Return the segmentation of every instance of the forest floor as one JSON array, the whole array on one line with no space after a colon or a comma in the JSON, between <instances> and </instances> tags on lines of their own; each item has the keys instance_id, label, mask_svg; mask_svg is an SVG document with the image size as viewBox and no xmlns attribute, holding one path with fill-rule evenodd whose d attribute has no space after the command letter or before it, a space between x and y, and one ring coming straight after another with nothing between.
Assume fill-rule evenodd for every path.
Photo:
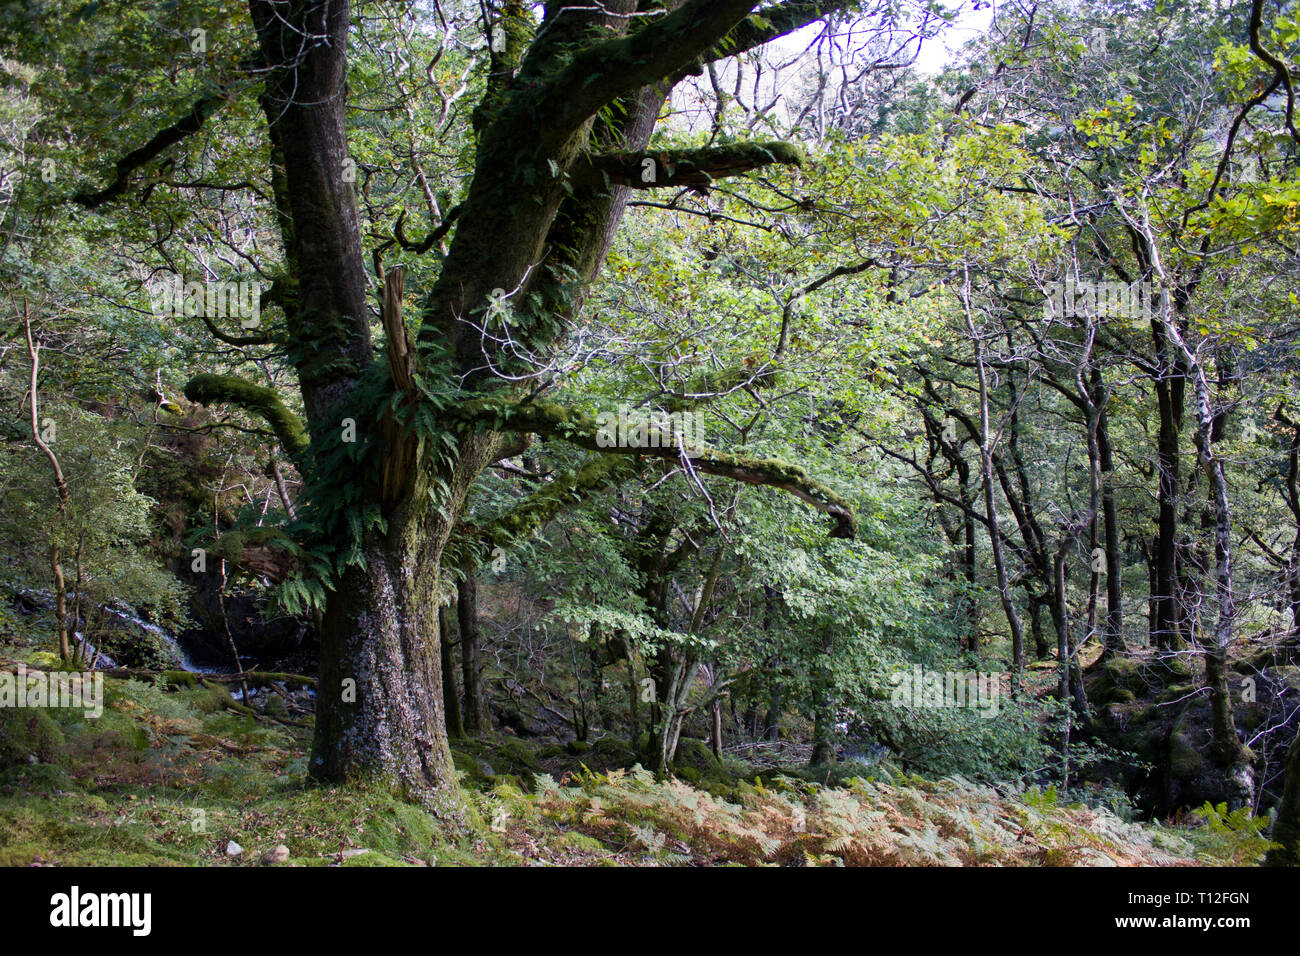
<instances>
[{"instance_id":1,"label":"forest floor","mask_svg":"<svg viewBox=\"0 0 1300 956\"><path fill-rule=\"evenodd\" d=\"M504 734L453 745L472 824L458 829L383 792L312 785L305 780L312 722L294 713L294 698L259 710L239 705L221 688L106 678L104 713L95 719L76 709L0 709L0 865L803 865L1194 865L1241 861L1241 843L1205 827L1168 827L1124 822L1106 809L1059 805L1054 792L1009 793L957 780L930 781L842 765L830 784L714 758L698 741L688 741L680 776L660 781L639 768L626 741L535 745ZM0 671L50 666L51 655L0 646Z\"/></svg>"}]
</instances>

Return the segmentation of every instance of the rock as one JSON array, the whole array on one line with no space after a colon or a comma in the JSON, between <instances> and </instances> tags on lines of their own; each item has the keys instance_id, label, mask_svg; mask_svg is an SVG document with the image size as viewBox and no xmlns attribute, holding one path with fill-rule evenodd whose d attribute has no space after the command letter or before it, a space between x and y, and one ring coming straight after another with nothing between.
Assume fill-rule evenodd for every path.
<instances>
[{"instance_id":1,"label":"rock","mask_svg":"<svg viewBox=\"0 0 1300 956\"><path fill-rule=\"evenodd\" d=\"M237 857L243 854L244 851L242 847L234 841L232 840L227 843L225 850L226 855L232 857Z\"/></svg>"},{"instance_id":2,"label":"rock","mask_svg":"<svg viewBox=\"0 0 1300 956\"><path fill-rule=\"evenodd\" d=\"M365 854L371 851L367 848L350 848L342 851L340 855L343 860L349 859L353 857Z\"/></svg>"},{"instance_id":3,"label":"rock","mask_svg":"<svg viewBox=\"0 0 1300 956\"><path fill-rule=\"evenodd\" d=\"M263 854L260 861L264 865L274 865L286 862L290 856L290 852L286 845L281 844Z\"/></svg>"}]
</instances>

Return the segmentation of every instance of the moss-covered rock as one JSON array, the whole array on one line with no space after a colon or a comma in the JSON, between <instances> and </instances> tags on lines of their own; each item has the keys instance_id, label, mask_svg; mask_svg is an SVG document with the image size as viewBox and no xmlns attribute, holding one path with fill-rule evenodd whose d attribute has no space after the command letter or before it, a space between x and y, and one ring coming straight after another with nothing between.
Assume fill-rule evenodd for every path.
<instances>
[{"instance_id":1,"label":"moss-covered rock","mask_svg":"<svg viewBox=\"0 0 1300 956\"><path fill-rule=\"evenodd\" d=\"M44 709L34 708L0 708L0 770L26 763L57 763L64 754L66 743L63 731Z\"/></svg>"},{"instance_id":2,"label":"moss-covered rock","mask_svg":"<svg viewBox=\"0 0 1300 956\"><path fill-rule=\"evenodd\" d=\"M681 738L673 764L674 769L683 768L693 768L703 772L715 772L721 769L721 763L706 743L694 738Z\"/></svg>"},{"instance_id":3,"label":"moss-covered rock","mask_svg":"<svg viewBox=\"0 0 1300 956\"><path fill-rule=\"evenodd\" d=\"M1169 737L1169 773L1174 780L1187 781L1205 769L1206 759L1196 747L1192 739L1188 711L1184 712L1175 722Z\"/></svg>"}]
</instances>

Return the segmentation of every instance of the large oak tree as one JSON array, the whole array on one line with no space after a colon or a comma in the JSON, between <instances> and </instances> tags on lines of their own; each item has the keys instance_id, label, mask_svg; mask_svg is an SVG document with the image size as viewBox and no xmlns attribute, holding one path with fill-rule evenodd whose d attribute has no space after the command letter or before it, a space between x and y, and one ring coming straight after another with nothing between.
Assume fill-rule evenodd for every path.
<instances>
[{"instance_id":1,"label":"large oak tree","mask_svg":"<svg viewBox=\"0 0 1300 956\"><path fill-rule=\"evenodd\" d=\"M781 142L745 143L678 151L646 150L673 86L713 61L743 52L852 6L844 1L789 0L758 9L754 0L610 0L604 4L504 2L485 26L491 41L486 90L474 113L476 148L469 186L440 231L446 252L414 324L402 317L401 272L386 275L381 342L372 341L369 262L349 151L348 72L354 12L347 0L248 0L257 47L244 64L264 114L275 215L282 236L284 271L271 294L285 314L284 349L296 372L306 423L299 423L274 390L225 375L196 374L185 389L192 401L237 406L264 419L306 479L309 537L294 555L325 554L320 683L311 775L324 781L378 781L455 816L459 805L444 724L439 625L440 580L539 524L570 496L609 486L634 474L637 458L656 457L704 473L783 488L833 517L832 534L851 536L855 523L848 504L799 468L779 461L747 459L702 447L602 448L590 417L540 398L536 366L562 347L618 228L630 189L696 187L774 163L798 164L800 150ZM521 450L537 435L573 442L599 455L582 469L488 528L463 524L464 497L483 468ZM164 130L140 132L141 145L116 161L110 184L77 194L77 203L95 211L131 198L132 179L206 124L238 94L227 90L204 96ZM411 242L399 227L395 238L408 250L428 252L435 242ZM257 337L222 336L231 345L255 344Z\"/></svg>"}]
</instances>

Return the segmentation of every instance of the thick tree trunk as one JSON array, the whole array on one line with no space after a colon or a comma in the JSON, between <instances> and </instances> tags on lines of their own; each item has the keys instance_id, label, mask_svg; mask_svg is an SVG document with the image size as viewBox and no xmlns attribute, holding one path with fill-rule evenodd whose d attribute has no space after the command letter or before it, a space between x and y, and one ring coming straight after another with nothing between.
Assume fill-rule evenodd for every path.
<instances>
[{"instance_id":1,"label":"thick tree trunk","mask_svg":"<svg viewBox=\"0 0 1300 956\"><path fill-rule=\"evenodd\" d=\"M583 286L597 274L621 217L626 191L592 177L576 183L550 170L575 171L593 147L644 148L672 82L706 56L754 5L740 0L688 0L667 4L674 12L648 21L634 16L636 0L614 0L607 8L547 5L546 29L530 42L511 34L504 56L495 51L488 96L476 112L476 166L440 273L424 303L415 349L406 347L403 324L386 305L383 314L393 386L412 404L421 401L412 379L452 356L454 382L467 392L501 384L492 367L511 360L486 343L478 326L493 289L511 290L511 305L535 309L522 351L543 354L558 341L581 303ZM435 589L444 550L469 485L502 445L492 433L461 439L456 465L435 465L430 447L397 427L400 402L379 421L354 421L356 429L375 429L379 447L350 480L356 506L381 508L387 531L370 530L358 544L365 563L348 567L327 596L321 635L321 679L311 773L321 780L378 780L450 815L460 814L444 723L441 650ZM345 0L248 0L262 55L266 88L262 101L271 140L272 183L289 273L284 303L291 360L296 364L314 450L336 439L348 398L373 367L366 270L346 133L347 59L351 5ZM470 700L477 675L473 634L464 636ZM814 4L785 27L791 30L823 14ZM612 124L593 118L612 102ZM637 34L625 43L609 43L635 27ZM435 505L428 489L442 489ZM487 709L474 707L481 725Z\"/></svg>"},{"instance_id":2,"label":"thick tree trunk","mask_svg":"<svg viewBox=\"0 0 1300 956\"><path fill-rule=\"evenodd\" d=\"M1047 640L1046 634L1042 626L1041 616L1042 600L1035 596L1027 595L1029 610L1031 633L1032 640L1034 644L1036 659L1040 661L1045 660L1050 653L1050 646Z\"/></svg>"},{"instance_id":3,"label":"thick tree trunk","mask_svg":"<svg viewBox=\"0 0 1300 956\"><path fill-rule=\"evenodd\" d=\"M809 762L810 767L823 766L835 762L836 752L833 732L832 699L828 688L819 688L816 692L817 696L814 705L814 723L813 746Z\"/></svg>"},{"instance_id":4,"label":"thick tree trunk","mask_svg":"<svg viewBox=\"0 0 1300 956\"><path fill-rule=\"evenodd\" d=\"M380 782L446 816L459 820L462 812L444 723L436 585L439 570L437 553L420 542L418 521L386 537L371 533L364 546L365 567L350 567L330 597L322 635L316 730L310 769L316 779L339 782Z\"/></svg>"}]
</instances>

